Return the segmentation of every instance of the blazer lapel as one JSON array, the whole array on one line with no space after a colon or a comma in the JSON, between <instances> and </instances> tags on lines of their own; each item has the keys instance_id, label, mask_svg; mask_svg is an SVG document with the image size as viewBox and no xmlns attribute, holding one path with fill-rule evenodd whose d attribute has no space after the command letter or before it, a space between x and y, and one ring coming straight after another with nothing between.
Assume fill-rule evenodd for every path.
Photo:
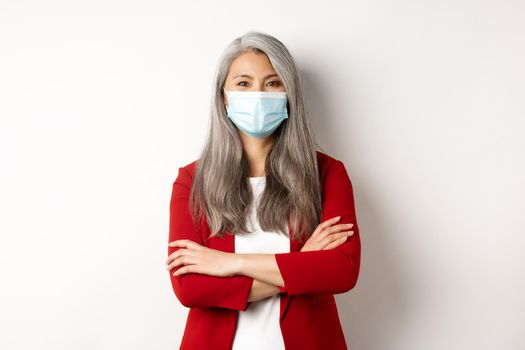
<instances>
[{"instance_id":1,"label":"blazer lapel","mask_svg":"<svg viewBox=\"0 0 525 350\"><path fill-rule=\"evenodd\" d=\"M285 293L281 293L280 304L280 320L282 321L291 299L291 295L290 297L285 291ZM300 242L294 239L290 239L290 252L299 252L302 247L303 243ZM291 227L289 223L288 224L288 228L289 236L291 236Z\"/></svg>"}]
</instances>

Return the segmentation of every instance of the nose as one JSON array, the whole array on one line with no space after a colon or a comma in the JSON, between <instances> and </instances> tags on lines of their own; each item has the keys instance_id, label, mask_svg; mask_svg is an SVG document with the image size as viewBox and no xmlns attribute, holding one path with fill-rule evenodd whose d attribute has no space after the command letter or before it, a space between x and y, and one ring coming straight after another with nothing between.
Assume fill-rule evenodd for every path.
<instances>
[{"instance_id":1,"label":"nose","mask_svg":"<svg viewBox=\"0 0 525 350\"><path fill-rule=\"evenodd\" d=\"M261 81L261 83L254 83L252 87L252 90L260 91L264 91L264 85Z\"/></svg>"}]
</instances>

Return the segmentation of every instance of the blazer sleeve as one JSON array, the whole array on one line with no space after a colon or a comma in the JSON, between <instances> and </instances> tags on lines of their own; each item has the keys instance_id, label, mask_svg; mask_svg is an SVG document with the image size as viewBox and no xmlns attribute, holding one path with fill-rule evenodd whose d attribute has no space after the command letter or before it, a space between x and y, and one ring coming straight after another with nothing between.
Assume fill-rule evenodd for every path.
<instances>
[{"instance_id":1,"label":"blazer sleeve","mask_svg":"<svg viewBox=\"0 0 525 350\"><path fill-rule=\"evenodd\" d=\"M345 167L341 161L336 160L327 171L323 184L323 205L321 222L336 216L342 216L337 224L353 223L354 234L348 238L345 242L334 249L299 252L280 253L274 254L284 282L284 286L279 288L281 292L292 295L326 293L337 294L349 291L356 285L360 268L361 247L359 229L357 223L352 184Z\"/></svg>"},{"instance_id":2,"label":"blazer sleeve","mask_svg":"<svg viewBox=\"0 0 525 350\"><path fill-rule=\"evenodd\" d=\"M249 305L248 298L254 278L242 275L236 275L228 277L222 277L196 273L187 273L173 277L172 273L184 265L180 265L169 271L173 291L181 303L188 308L206 308L217 307L245 311ZM189 239L203 245L201 225L193 223L189 208L189 198L192 180L190 175L184 168L180 166L177 178L173 184L170 206L169 235L169 242L182 239ZM180 247L168 247L168 256L179 249L185 249Z\"/></svg>"}]
</instances>

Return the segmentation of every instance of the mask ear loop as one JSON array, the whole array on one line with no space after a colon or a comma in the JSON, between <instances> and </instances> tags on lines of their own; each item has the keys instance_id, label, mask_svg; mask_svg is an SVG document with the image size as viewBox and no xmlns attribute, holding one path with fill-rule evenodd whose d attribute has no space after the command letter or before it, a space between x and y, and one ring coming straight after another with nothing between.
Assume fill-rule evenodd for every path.
<instances>
[{"instance_id":1,"label":"mask ear loop","mask_svg":"<svg viewBox=\"0 0 525 350\"><path fill-rule=\"evenodd\" d=\"M223 86L223 91L224 91L223 95L223 100L225 100L224 96L225 97L227 96L227 92L225 88ZM225 109L227 109L227 104L225 104ZM225 102L227 101L223 101Z\"/></svg>"}]
</instances>

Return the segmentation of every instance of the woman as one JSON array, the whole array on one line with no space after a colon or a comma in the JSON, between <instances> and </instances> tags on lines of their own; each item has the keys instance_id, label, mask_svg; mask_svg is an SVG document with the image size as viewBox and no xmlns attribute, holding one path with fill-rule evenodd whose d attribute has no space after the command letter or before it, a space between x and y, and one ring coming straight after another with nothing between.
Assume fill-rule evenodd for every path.
<instances>
[{"instance_id":1,"label":"woman","mask_svg":"<svg viewBox=\"0 0 525 350\"><path fill-rule=\"evenodd\" d=\"M169 243L167 264L174 293L183 305L190 308L180 349L347 349L333 294L348 292L356 285L360 266L360 240L355 211L352 184L343 163L318 150L309 122L297 66L287 48L277 38L258 32L248 32L231 43L221 58L214 83L211 120L206 144L199 159L179 168L173 187L170 205Z\"/></svg>"}]
</instances>

